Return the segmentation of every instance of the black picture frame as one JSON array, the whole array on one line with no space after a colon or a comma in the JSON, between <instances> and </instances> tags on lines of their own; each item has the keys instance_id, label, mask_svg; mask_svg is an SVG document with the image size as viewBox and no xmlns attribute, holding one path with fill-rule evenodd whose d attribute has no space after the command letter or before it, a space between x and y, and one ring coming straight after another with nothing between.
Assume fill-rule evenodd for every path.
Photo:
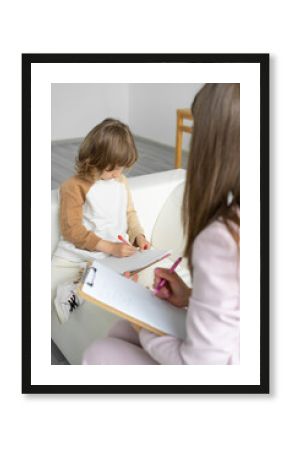
<instances>
[{"instance_id":1,"label":"black picture frame","mask_svg":"<svg viewBox=\"0 0 290 450\"><path fill-rule=\"evenodd\" d=\"M55 393L96 394L211 394L248 394L269 393L269 58L269 54L236 54L227 54L22 54L22 61L22 393L44 393L51 394ZM79 64L86 63L143 63L236 63L259 64L260 70L260 250L260 383L256 385L121 385L33 385L31 381L31 235L31 64L36 63L75 63Z\"/></svg>"}]
</instances>

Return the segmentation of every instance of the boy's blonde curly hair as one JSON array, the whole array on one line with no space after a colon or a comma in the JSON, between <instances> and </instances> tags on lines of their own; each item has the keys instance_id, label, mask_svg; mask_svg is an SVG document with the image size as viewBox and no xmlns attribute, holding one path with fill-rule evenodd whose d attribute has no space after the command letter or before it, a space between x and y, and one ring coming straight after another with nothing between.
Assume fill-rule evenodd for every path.
<instances>
[{"instance_id":1,"label":"boy's blonde curly hair","mask_svg":"<svg viewBox=\"0 0 290 450\"><path fill-rule=\"evenodd\" d=\"M128 126L118 120L108 118L103 121L92 129L85 138L81 144L78 155L76 158L75 165L76 174L82 178L91 181L95 180L104 170L112 170L117 167L129 168L137 161L138 156L133 137Z\"/></svg>"}]
</instances>

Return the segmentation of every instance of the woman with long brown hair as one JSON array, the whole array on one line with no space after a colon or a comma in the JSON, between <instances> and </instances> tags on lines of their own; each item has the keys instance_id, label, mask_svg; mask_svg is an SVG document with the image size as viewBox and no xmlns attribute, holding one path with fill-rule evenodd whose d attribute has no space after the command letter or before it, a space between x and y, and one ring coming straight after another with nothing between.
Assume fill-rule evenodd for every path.
<instances>
[{"instance_id":1,"label":"woman with long brown hair","mask_svg":"<svg viewBox=\"0 0 290 450\"><path fill-rule=\"evenodd\" d=\"M240 279L239 266L240 204L240 84L206 84L195 97L192 107L194 127L190 151L182 210L186 242L184 254L187 258L192 275L192 290L177 275L166 269L155 269L155 287L164 278L167 284L156 294L161 298L178 307L187 308L186 339L183 341L172 336L157 336L142 328L138 335L128 322L120 321L107 338L93 344L87 351L84 357L84 364L239 364Z\"/></svg>"}]
</instances>

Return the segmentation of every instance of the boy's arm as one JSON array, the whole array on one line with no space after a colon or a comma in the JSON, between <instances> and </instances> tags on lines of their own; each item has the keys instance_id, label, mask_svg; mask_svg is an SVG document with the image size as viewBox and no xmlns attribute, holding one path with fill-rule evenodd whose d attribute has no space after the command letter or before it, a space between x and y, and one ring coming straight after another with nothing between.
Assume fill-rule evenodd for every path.
<instances>
[{"instance_id":1,"label":"boy's arm","mask_svg":"<svg viewBox=\"0 0 290 450\"><path fill-rule=\"evenodd\" d=\"M133 202L132 195L129 188L127 180L125 176L122 176L122 181L124 182L128 195L127 216L128 229L127 231L129 236L129 240L133 245L135 241L137 236L141 235L145 236L144 230L143 229L140 224Z\"/></svg>"},{"instance_id":2,"label":"boy's arm","mask_svg":"<svg viewBox=\"0 0 290 450\"><path fill-rule=\"evenodd\" d=\"M92 232L86 229L82 222L83 216L83 205L85 201L86 194L90 186L87 182L78 182L74 177L63 184L60 189L60 217L61 233L64 239L72 243L78 248L91 251L95 251L98 243L101 239Z\"/></svg>"}]
</instances>

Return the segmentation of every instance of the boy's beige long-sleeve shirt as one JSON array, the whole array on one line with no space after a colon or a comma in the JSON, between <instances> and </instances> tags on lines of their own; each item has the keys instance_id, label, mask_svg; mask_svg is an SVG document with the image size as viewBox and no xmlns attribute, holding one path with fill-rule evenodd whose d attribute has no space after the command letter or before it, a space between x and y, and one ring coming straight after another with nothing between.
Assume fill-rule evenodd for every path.
<instances>
[{"instance_id":1,"label":"boy's beige long-sleeve shirt","mask_svg":"<svg viewBox=\"0 0 290 450\"><path fill-rule=\"evenodd\" d=\"M55 255L70 260L75 261L81 259L87 259L84 251L95 252L97 243L102 239L118 242L117 236L121 234L133 244L137 236L144 233L137 216L133 203L126 176L122 175L118 179L106 180L98 180L93 183L82 179L78 176L74 176L65 181L60 188L60 224L62 237L56 250ZM97 252L97 256L104 256L101 252Z\"/></svg>"}]
</instances>

